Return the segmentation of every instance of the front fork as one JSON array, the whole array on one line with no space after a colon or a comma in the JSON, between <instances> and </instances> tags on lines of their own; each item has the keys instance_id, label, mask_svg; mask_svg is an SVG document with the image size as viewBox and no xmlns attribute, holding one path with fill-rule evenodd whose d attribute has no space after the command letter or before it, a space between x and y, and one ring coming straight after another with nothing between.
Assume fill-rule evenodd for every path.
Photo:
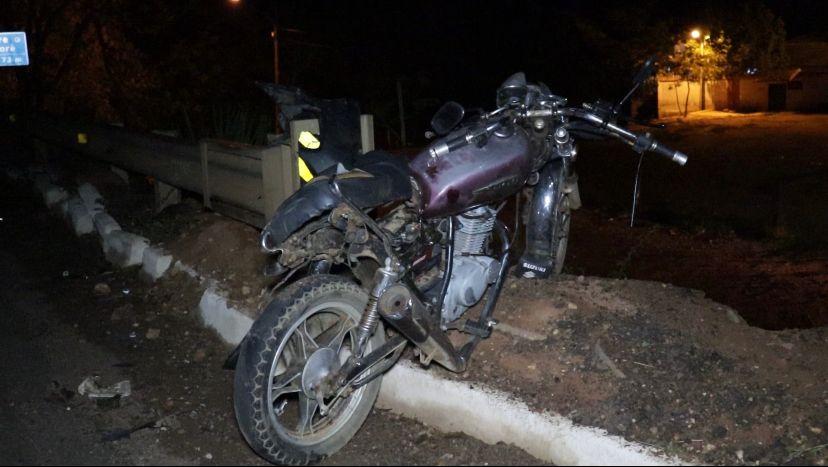
<instances>
[{"instance_id":1,"label":"front fork","mask_svg":"<svg viewBox=\"0 0 828 467\"><path fill-rule=\"evenodd\" d=\"M554 270L554 248L557 231L557 214L563 197L569 169L569 160L565 158L560 158L550 162L541 170L539 180L535 187L532 201L530 206L531 210L526 228L526 243L524 252L519 262L517 274L523 277L534 278L548 278Z\"/></svg>"}]
</instances>

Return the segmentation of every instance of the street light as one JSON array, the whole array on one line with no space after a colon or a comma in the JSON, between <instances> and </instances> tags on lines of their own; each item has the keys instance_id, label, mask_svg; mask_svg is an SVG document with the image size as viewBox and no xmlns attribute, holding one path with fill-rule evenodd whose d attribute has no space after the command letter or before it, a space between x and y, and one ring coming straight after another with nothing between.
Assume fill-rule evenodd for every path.
<instances>
[{"instance_id":1,"label":"street light","mask_svg":"<svg viewBox=\"0 0 828 467\"><path fill-rule=\"evenodd\" d=\"M700 63L700 110L705 110L706 105L705 100L705 90L704 69L704 65ZM702 59L704 58L705 50L704 50L706 39L707 41L710 37L709 33L702 38L702 33L700 29L693 29L690 34L690 37L695 40L701 39L700 50L700 54L702 55Z\"/></svg>"}]
</instances>

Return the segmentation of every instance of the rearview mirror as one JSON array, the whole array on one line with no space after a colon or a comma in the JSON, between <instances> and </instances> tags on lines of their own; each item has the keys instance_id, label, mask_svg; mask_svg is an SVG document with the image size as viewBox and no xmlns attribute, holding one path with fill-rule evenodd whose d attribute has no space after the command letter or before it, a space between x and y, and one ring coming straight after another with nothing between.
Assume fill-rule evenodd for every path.
<instances>
[{"instance_id":1,"label":"rearview mirror","mask_svg":"<svg viewBox=\"0 0 828 467\"><path fill-rule=\"evenodd\" d=\"M465 110L463 106L457 102L449 101L442 106L435 114L431 121L431 126L437 135L443 136L451 132L463 119L465 114Z\"/></svg>"},{"instance_id":2,"label":"rearview mirror","mask_svg":"<svg viewBox=\"0 0 828 467\"><path fill-rule=\"evenodd\" d=\"M644 63L642 67L636 75L633 80L633 84L638 86L642 85L645 81L651 77L654 71L655 60L655 56L650 56Z\"/></svg>"}]
</instances>

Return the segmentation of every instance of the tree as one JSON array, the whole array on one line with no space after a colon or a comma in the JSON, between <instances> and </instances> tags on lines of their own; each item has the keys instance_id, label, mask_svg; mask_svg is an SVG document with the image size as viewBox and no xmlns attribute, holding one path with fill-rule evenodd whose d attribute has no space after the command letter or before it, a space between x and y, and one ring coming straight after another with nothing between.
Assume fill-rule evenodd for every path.
<instances>
[{"instance_id":1,"label":"tree","mask_svg":"<svg viewBox=\"0 0 828 467\"><path fill-rule=\"evenodd\" d=\"M731 49L731 41L721 32L714 39L709 35L699 34L698 38L692 37L675 45L674 52L668 59L671 64L670 71L675 75L683 79L687 84L687 93L685 99L684 115L687 116L690 91L690 82L698 81L702 87L705 80L715 80L727 76L729 69L728 55Z\"/></svg>"},{"instance_id":2,"label":"tree","mask_svg":"<svg viewBox=\"0 0 828 467\"><path fill-rule=\"evenodd\" d=\"M766 5L757 1L745 3L735 12L733 19L729 21L728 30L734 45L730 51L729 58L729 75L743 74L748 68L754 68L764 73L782 69L787 65L787 55L785 46L786 32L784 23L781 18L776 17Z\"/></svg>"}]
</instances>

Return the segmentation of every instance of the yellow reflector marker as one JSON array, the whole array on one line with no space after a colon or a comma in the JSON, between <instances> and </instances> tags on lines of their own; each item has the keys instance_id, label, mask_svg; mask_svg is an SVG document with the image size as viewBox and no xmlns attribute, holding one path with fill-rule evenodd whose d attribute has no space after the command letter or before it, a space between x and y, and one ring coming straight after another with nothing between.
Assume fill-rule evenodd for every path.
<instances>
[{"instance_id":1,"label":"yellow reflector marker","mask_svg":"<svg viewBox=\"0 0 828 467\"><path fill-rule=\"evenodd\" d=\"M298 165L299 175L302 180L308 182L314 178L312 173L302 158L298 156Z\"/></svg>"},{"instance_id":2,"label":"yellow reflector marker","mask_svg":"<svg viewBox=\"0 0 828 467\"><path fill-rule=\"evenodd\" d=\"M309 131L302 131L299 136L299 144L308 149L318 149L321 144L317 138Z\"/></svg>"},{"instance_id":3,"label":"yellow reflector marker","mask_svg":"<svg viewBox=\"0 0 828 467\"><path fill-rule=\"evenodd\" d=\"M77 137L78 144L87 144L88 142L87 134L83 133L79 133L78 132Z\"/></svg>"}]
</instances>

